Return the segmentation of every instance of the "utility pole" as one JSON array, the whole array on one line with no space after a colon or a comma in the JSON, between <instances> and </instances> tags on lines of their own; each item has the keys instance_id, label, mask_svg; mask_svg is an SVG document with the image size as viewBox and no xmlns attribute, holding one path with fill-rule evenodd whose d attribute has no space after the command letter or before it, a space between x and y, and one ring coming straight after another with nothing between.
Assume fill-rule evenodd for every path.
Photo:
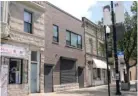
<instances>
[{"instance_id":1,"label":"utility pole","mask_svg":"<svg viewBox=\"0 0 138 96\"><path fill-rule=\"evenodd\" d=\"M115 62L116 76L116 95L121 95L120 88L120 83L119 85L120 80L119 82L119 76L118 63L117 50L116 36L116 32L115 23L114 12L113 1L111 1L111 6L112 20L113 34L113 39L114 43L113 41L114 49L114 54Z\"/></svg>"},{"instance_id":2,"label":"utility pole","mask_svg":"<svg viewBox=\"0 0 138 96\"><path fill-rule=\"evenodd\" d=\"M109 27L104 25L105 35L105 39L106 51L106 56L107 68L107 73L108 85L108 96L110 96L110 87L109 74L109 68L108 65L109 67L108 55L109 57L108 52L108 47L107 42L108 44L107 40L109 36L110 30L106 30L108 29L105 27Z\"/></svg>"}]
</instances>

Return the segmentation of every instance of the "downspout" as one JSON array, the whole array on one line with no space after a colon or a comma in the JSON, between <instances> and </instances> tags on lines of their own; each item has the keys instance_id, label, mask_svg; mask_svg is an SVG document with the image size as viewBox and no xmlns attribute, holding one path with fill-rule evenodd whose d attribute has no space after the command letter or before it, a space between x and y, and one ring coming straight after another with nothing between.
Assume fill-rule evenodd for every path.
<instances>
[{"instance_id":1,"label":"downspout","mask_svg":"<svg viewBox=\"0 0 138 96\"><path fill-rule=\"evenodd\" d=\"M86 45L85 38L85 34L86 36L85 31L85 21L83 16L82 18L83 25L84 33L84 50L85 54L84 57L85 59L84 64L85 62L84 66L85 64L84 70L85 68L84 72L85 70L84 74L85 72L84 76L86 80L87 79L86 76L86 47L85 43ZM84 84L85 86L85 83Z\"/></svg>"},{"instance_id":2,"label":"downspout","mask_svg":"<svg viewBox=\"0 0 138 96\"><path fill-rule=\"evenodd\" d=\"M98 51L98 40L97 31L97 27L96 30L96 46L97 54L97 58L99 56Z\"/></svg>"}]
</instances>

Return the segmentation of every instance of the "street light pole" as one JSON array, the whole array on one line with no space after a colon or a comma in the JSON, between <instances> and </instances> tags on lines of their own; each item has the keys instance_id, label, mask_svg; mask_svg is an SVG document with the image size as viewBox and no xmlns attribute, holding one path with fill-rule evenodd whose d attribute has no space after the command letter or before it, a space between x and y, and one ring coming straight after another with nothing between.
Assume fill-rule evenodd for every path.
<instances>
[{"instance_id":1,"label":"street light pole","mask_svg":"<svg viewBox=\"0 0 138 96\"><path fill-rule=\"evenodd\" d=\"M108 85L108 96L110 96L110 86L109 82L110 84L109 77L109 68L108 65L109 67L108 54L108 47L107 42L108 44L107 40L109 35L110 30L106 30L108 29L105 27L108 27L104 25L105 35L105 39L106 51L106 56L107 68L107 73ZM108 31L108 32L107 33L107 31Z\"/></svg>"},{"instance_id":2,"label":"street light pole","mask_svg":"<svg viewBox=\"0 0 138 96\"><path fill-rule=\"evenodd\" d=\"M113 1L111 1L111 6L112 20L113 34L113 39L114 43L113 41L114 49L114 55L115 61L116 75L116 95L121 95L120 88L119 80L119 76L118 63L117 50L116 36L116 31L115 24L114 11L113 7L114 9L113 5Z\"/></svg>"}]
</instances>

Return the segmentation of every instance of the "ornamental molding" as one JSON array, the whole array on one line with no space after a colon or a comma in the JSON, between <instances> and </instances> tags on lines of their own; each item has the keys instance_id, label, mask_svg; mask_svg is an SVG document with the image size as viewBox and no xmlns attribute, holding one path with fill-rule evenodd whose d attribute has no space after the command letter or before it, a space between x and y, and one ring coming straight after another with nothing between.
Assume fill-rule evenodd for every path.
<instances>
[{"instance_id":1,"label":"ornamental molding","mask_svg":"<svg viewBox=\"0 0 138 96\"><path fill-rule=\"evenodd\" d=\"M44 47L44 43L45 45L44 40L45 39L38 37L34 36L31 34L27 34L29 33L22 34L22 32L17 32L12 30L11 32L10 30L10 40L12 40L18 42L27 44L36 46L40 47Z\"/></svg>"}]
</instances>

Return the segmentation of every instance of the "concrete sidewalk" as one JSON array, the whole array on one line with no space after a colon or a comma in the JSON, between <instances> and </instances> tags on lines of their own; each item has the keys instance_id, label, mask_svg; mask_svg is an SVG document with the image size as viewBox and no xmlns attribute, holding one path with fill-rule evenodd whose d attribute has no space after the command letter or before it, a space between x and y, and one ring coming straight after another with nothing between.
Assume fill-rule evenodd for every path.
<instances>
[{"instance_id":1,"label":"concrete sidewalk","mask_svg":"<svg viewBox=\"0 0 138 96\"><path fill-rule=\"evenodd\" d=\"M108 89L107 85L102 85L104 86L100 86L85 88L73 90L70 90L62 92L58 92L48 93L43 93L28 95L31 96L108 96ZM136 91L128 91L130 92L126 91L122 91L121 90L122 94L121 96L136 96ZM115 86L113 85L111 85L111 95L109 96L116 96L115 93Z\"/></svg>"}]
</instances>

